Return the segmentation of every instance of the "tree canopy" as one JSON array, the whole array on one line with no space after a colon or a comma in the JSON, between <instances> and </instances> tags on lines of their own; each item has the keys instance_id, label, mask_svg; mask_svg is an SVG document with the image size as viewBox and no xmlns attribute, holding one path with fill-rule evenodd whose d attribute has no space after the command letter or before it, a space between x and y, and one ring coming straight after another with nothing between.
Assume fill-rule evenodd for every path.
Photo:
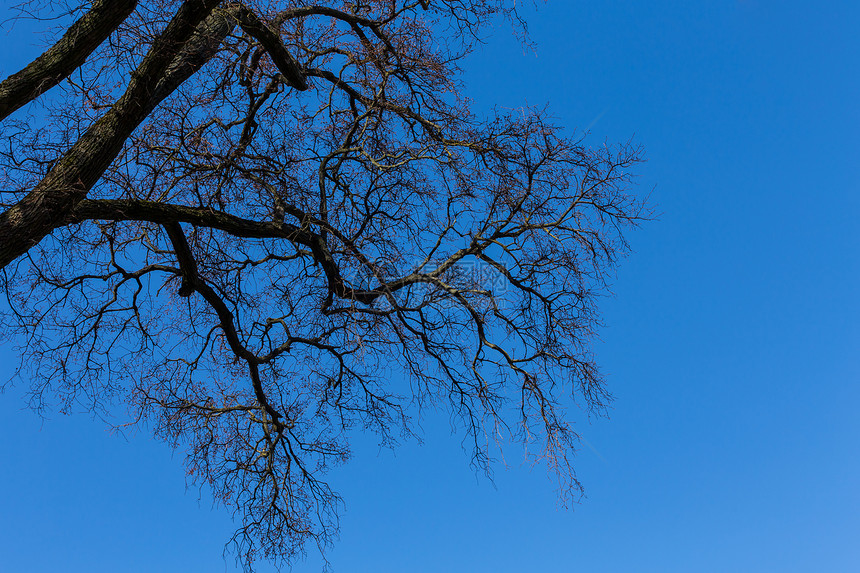
<instances>
[{"instance_id":1,"label":"tree canopy","mask_svg":"<svg viewBox=\"0 0 860 573\"><path fill-rule=\"evenodd\" d=\"M14 334L33 405L121 412L186 453L187 474L235 512L239 528L232 540L247 566L259 557L289 563L311 541L325 547L336 531L339 497L324 480L326 469L347 460L352 431L373 431L388 445L414 433L413 416L425 406L446 406L468 437L475 463L489 468L495 443L518 441L557 474L566 495L581 490L570 462L578 438L564 410L571 396L585 409L600 412L610 400L589 347L598 321L596 303L617 260L628 249L622 231L648 215L644 203L629 192L631 172L642 152L631 144L592 146L554 126L542 110L524 108L507 113L474 111L461 84L460 62L499 18L523 26L513 3L502 0L376 0L307 2L296 0L98 0L69 6L73 22L41 57L0 83L0 118L7 145L0 152L0 268L8 307L2 315L3 333Z\"/></svg>"}]
</instances>

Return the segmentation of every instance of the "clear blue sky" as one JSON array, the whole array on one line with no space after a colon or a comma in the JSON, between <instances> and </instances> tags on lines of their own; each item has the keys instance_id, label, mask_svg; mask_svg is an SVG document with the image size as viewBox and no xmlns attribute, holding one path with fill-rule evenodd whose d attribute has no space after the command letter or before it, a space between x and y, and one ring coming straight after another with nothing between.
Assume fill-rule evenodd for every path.
<instances>
[{"instance_id":1,"label":"clear blue sky","mask_svg":"<svg viewBox=\"0 0 860 573\"><path fill-rule=\"evenodd\" d=\"M632 572L860 572L860 566L860 124L860 2L734 0L732 1L550 2L529 19L538 54L524 53L504 27L469 64L468 87L478 106L548 105L561 124L591 128L590 141L634 139L645 147L649 161L640 169L640 191L650 191L661 217L629 235L636 253L624 262L614 284L615 296L602 302L606 326L596 349L616 399L610 420L581 418L578 427L586 440L578 457L578 473L588 496L570 512L560 508L543 468L521 466L518 451L508 451L509 469L498 467L494 484L474 472L444 417L425 419L425 445L408 444L393 454L359 442L353 462L330 477L347 502L340 541L329 555L336 572L518 573L531 571ZM85 415L42 420L22 408L20 392L13 389L0 398L0 571L43 572L66 571L233 571L220 554L232 526L228 515L185 487L181 456L141 435L122 440ZM19 25L4 36L0 67L5 75L35 51ZM318 572L321 564L312 556L294 571ZM10 348L2 347L3 375L9 370Z\"/></svg>"}]
</instances>

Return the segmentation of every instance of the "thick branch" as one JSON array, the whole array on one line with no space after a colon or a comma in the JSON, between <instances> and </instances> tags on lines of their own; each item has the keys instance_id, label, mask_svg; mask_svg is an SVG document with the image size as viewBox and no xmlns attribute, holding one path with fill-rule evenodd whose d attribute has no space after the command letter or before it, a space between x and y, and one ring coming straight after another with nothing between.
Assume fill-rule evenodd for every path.
<instances>
[{"instance_id":1,"label":"thick branch","mask_svg":"<svg viewBox=\"0 0 860 573\"><path fill-rule=\"evenodd\" d=\"M260 359L243 345L240 339L236 328L234 315L221 298L199 275L196 262L180 225L176 222L168 222L163 225L171 242L183 275L183 281L179 292L180 296L188 297L196 290L215 311L218 316L221 328L233 353L239 358L245 360L248 365L255 394L260 406L264 408L279 431L283 431L284 427L280 422L281 414L270 405L264 391L259 373L259 367Z\"/></svg>"},{"instance_id":2,"label":"thick branch","mask_svg":"<svg viewBox=\"0 0 860 573\"><path fill-rule=\"evenodd\" d=\"M189 297L194 291L199 279L198 267L182 230L178 223L174 222L164 224L164 228L173 246L182 274L182 283L178 293L180 297Z\"/></svg>"},{"instance_id":3,"label":"thick branch","mask_svg":"<svg viewBox=\"0 0 860 573\"><path fill-rule=\"evenodd\" d=\"M237 14L240 26L250 36L260 42L290 86L301 91L307 90L308 86L305 75L296 59L289 53L276 32L267 25L251 10L243 6L239 8Z\"/></svg>"},{"instance_id":4,"label":"thick branch","mask_svg":"<svg viewBox=\"0 0 860 573\"><path fill-rule=\"evenodd\" d=\"M306 246L313 242L313 234L288 223L245 219L220 211L195 207L162 203L151 201L116 199L118 200L82 200L64 223L78 223L87 220L145 221L163 225L170 222L179 222L221 230L234 236L248 238L284 238Z\"/></svg>"},{"instance_id":5,"label":"thick branch","mask_svg":"<svg viewBox=\"0 0 860 573\"><path fill-rule=\"evenodd\" d=\"M159 101L170 92L162 88L167 80L175 88L180 78L189 76L200 66L180 67L172 81L169 73L177 68L173 63L185 44L217 5L220 0L187 0L155 42L141 64L134 72L126 92L104 116L94 123L36 187L18 203L0 215L0 268L4 267L31 248L65 220L76 204L85 198L88 192L119 153L128 137Z\"/></svg>"},{"instance_id":6,"label":"thick branch","mask_svg":"<svg viewBox=\"0 0 860 573\"><path fill-rule=\"evenodd\" d=\"M202 227L217 229L238 237L253 238L281 238L306 247L312 252L314 259L324 270L331 292L338 297L369 305L386 294L416 283L431 282L433 276L419 273L414 273L370 290L353 288L344 280L324 238L320 234L282 222L249 220L219 211L180 205L173 205L149 201L131 200L85 200L80 202L66 222L67 225L88 220L145 221L162 225L187 223ZM462 250L453 256L461 259L466 251ZM438 270L434 273L439 274L443 270Z\"/></svg>"},{"instance_id":7,"label":"thick branch","mask_svg":"<svg viewBox=\"0 0 860 573\"><path fill-rule=\"evenodd\" d=\"M149 109L148 113L193 75L216 54L225 38L231 33L235 25L235 21L229 9L215 11L199 24L193 36L168 68L164 76L159 82L148 104Z\"/></svg>"},{"instance_id":8,"label":"thick branch","mask_svg":"<svg viewBox=\"0 0 860 573\"><path fill-rule=\"evenodd\" d=\"M0 121L9 115L59 83L81 65L86 59L132 12L139 0L97 0L90 11L72 25L59 41L22 70L9 77L0 84Z\"/></svg>"}]
</instances>

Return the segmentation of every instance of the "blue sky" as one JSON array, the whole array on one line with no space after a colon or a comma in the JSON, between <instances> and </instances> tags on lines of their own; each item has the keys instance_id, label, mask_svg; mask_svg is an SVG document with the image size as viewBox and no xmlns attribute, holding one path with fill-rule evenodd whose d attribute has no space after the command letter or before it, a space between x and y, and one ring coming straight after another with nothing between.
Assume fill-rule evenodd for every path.
<instances>
[{"instance_id":1,"label":"blue sky","mask_svg":"<svg viewBox=\"0 0 860 573\"><path fill-rule=\"evenodd\" d=\"M629 234L635 252L623 263L602 308L606 325L595 348L616 399L608 420L576 416L584 439L576 466L588 496L568 511L560 507L544 468L521 465L519 451L506 451L509 469L499 466L492 482L475 473L443 414L426 416L424 444L379 451L372 440L357 443L353 462L330 476L346 501L341 538L329 555L334 571L491 572L560 571L605 572L860 571L860 305L857 295L860 278L860 70L860 4L726 0L719 2L550 2L528 18L537 53L524 52L504 26L467 65L467 82L476 107L548 106L561 125L592 128L588 142L634 140L644 146L649 161L639 169L639 191L650 194L660 218ZM228 515L195 490L186 491L180 455L140 434L123 440L86 415L39 417L23 408L20 390L0 395L0 571L233 571L220 552L232 526ZM0 66L4 76L35 52L23 25L7 31ZM312 553L295 571L320 571L320 562ZM0 348L5 380L12 357L7 345Z\"/></svg>"}]
</instances>

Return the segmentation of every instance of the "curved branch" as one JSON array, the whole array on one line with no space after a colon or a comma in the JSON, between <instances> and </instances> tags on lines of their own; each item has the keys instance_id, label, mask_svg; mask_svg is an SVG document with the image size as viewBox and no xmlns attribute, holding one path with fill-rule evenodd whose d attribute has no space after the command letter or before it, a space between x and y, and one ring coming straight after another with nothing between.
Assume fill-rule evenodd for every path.
<instances>
[{"instance_id":1,"label":"curved branch","mask_svg":"<svg viewBox=\"0 0 860 573\"><path fill-rule=\"evenodd\" d=\"M135 9L139 0L97 0L90 11L72 25L59 41L23 69L9 77L0 84L0 121L56 85L68 76L83 63L86 59Z\"/></svg>"},{"instance_id":2,"label":"curved branch","mask_svg":"<svg viewBox=\"0 0 860 573\"><path fill-rule=\"evenodd\" d=\"M289 53L276 32L267 25L251 10L241 5L237 11L238 22L246 33L260 42L290 86L300 91L306 91L308 87L305 75L296 59Z\"/></svg>"},{"instance_id":3,"label":"curved branch","mask_svg":"<svg viewBox=\"0 0 860 573\"><path fill-rule=\"evenodd\" d=\"M137 200L83 200L66 220L66 224L80 223L87 220L145 221L166 226L172 224L185 223L219 230L238 237L263 239L268 238L285 239L308 248L325 273L331 293L341 298L369 305L379 298L413 284L430 282L458 260L469 254L476 248L477 243L457 252L445 263L429 274L412 273L390 282L381 284L373 289L357 289L350 286L342 276L339 268L322 235L284 222L266 221L262 222L246 219L227 213L210 209Z\"/></svg>"},{"instance_id":4,"label":"curved branch","mask_svg":"<svg viewBox=\"0 0 860 573\"><path fill-rule=\"evenodd\" d=\"M243 218L227 213L210 209L140 200L124 199L103 200L82 200L64 223L69 224L79 223L88 220L143 221L162 224L174 221L221 230L234 236L246 238L284 238L309 247L313 240L314 234L287 223L268 221L262 222Z\"/></svg>"},{"instance_id":5,"label":"curved branch","mask_svg":"<svg viewBox=\"0 0 860 573\"><path fill-rule=\"evenodd\" d=\"M341 298L355 300L364 304L370 304L385 293L388 289L361 290L350 287L343 278L324 238L317 233L282 222L267 221L263 222L245 219L224 212L186 206L136 200L83 200L64 224L71 224L89 220L145 221L163 225L181 222L220 230L238 237L253 238L282 238L311 249L315 261L321 265L326 275L331 292Z\"/></svg>"},{"instance_id":6,"label":"curved branch","mask_svg":"<svg viewBox=\"0 0 860 573\"><path fill-rule=\"evenodd\" d=\"M240 339L236 328L234 315L221 298L199 275L197 265L181 227L178 222L167 222L162 225L166 231L171 242L182 272L183 279L179 294L186 297L197 291L215 311L219 319L221 328L233 353L247 363L255 394L260 405L270 417L278 432L282 432L286 426L279 420L282 416L269 402L265 394L259 372L260 358L244 346Z\"/></svg>"},{"instance_id":7,"label":"curved branch","mask_svg":"<svg viewBox=\"0 0 860 573\"><path fill-rule=\"evenodd\" d=\"M125 93L104 116L97 120L31 192L16 204L0 215L0 268L4 267L38 243L65 220L76 204L83 200L121 150L126 140L158 103L157 97L165 98L169 91L160 89L169 78L171 70L176 70L175 61L185 45L198 31L198 27L209 15L221 0L199 0L191 2L184 2L137 69L132 74L132 78ZM189 77L199 66L183 66L169 85L178 86L177 80Z\"/></svg>"}]
</instances>

